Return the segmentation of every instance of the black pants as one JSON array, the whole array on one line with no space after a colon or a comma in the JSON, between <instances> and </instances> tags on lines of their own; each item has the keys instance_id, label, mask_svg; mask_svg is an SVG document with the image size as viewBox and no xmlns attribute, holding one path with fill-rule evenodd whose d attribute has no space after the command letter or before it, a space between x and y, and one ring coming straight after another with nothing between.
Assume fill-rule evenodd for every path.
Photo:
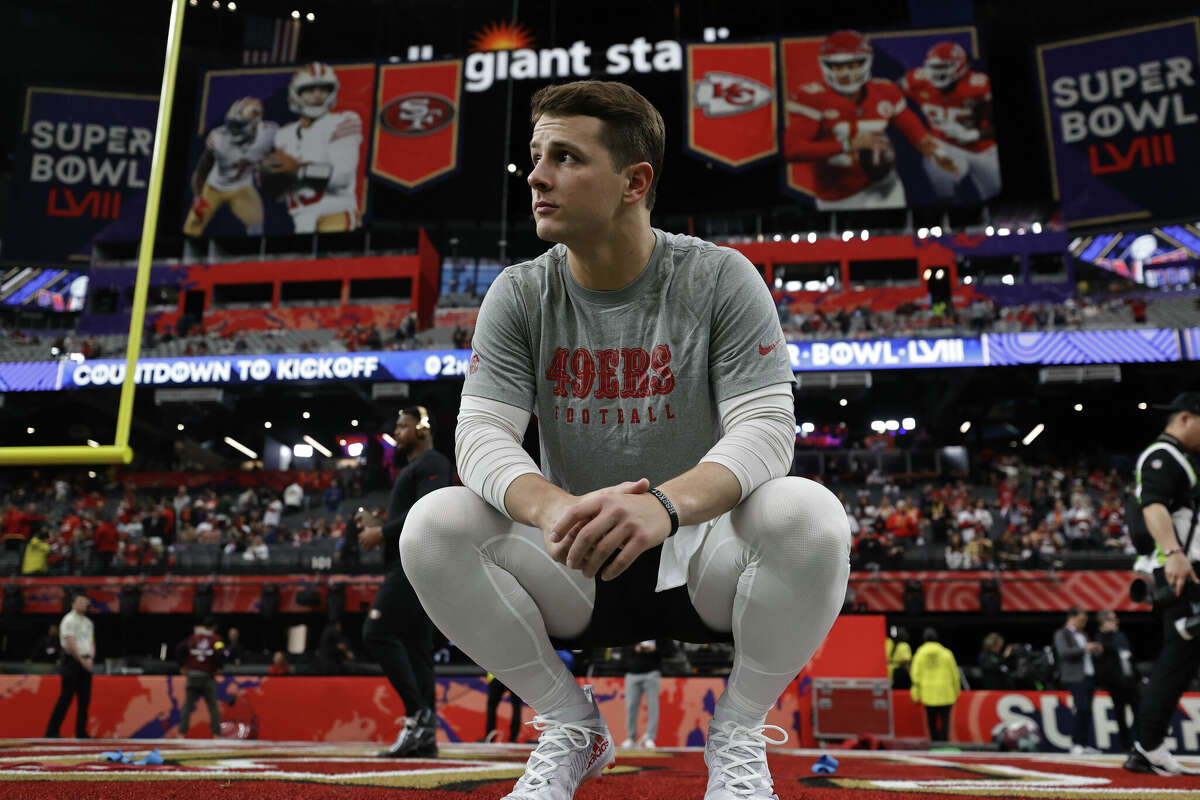
<instances>
[{"instance_id":1,"label":"black pants","mask_svg":"<svg viewBox=\"0 0 1200 800\"><path fill-rule=\"evenodd\" d=\"M217 686L214 677L206 672L194 671L187 674L186 681L185 699L181 710L179 731L182 736L186 736L189 728L191 711L200 697L204 697L210 716L210 730L214 738L221 736L220 721L220 714L217 695Z\"/></svg>"},{"instance_id":2,"label":"black pants","mask_svg":"<svg viewBox=\"0 0 1200 800\"><path fill-rule=\"evenodd\" d=\"M1082 681L1071 683L1066 685L1072 696L1075 711L1072 738L1073 745L1091 746L1093 722L1092 705L1095 689L1092 677L1085 676Z\"/></svg>"},{"instance_id":3,"label":"black pants","mask_svg":"<svg viewBox=\"0 0 1200 800\"><path fill-rule=\"evenodd\" d=\"M953 705L934 706L926 705L925 708L928 727L932 741L948 741L951 713Z\"/></svg>"},{"instance_id":4,"label":"black pants","mask_svg":"<svg viewBox=\"0 0 1200 800\"><path fill-rule=\"evenodd\" d=\"M509 690L499 679L493 677L488 684L488 691L486 711L485 735L496 729L497 710L505 692L509 693L512 706L512 717L509 728L510 732L509 743L516 742L520 733L523 703L517 695Z\"/></svg>"},{"instance_id":5,"label":"black pants","mask_svg":"<svg viewBox=\"0 0 1200 800\"><path fill-rule=\"evenodd\" d=\"M433 657L433 626L398 561L390 567L363 625L363 640L380 665L387 678L403 701L406 715L413 716L423 708L436 713L436 685Z\"/></svg>"},{"instance_id":6,"label":"black pants","mask_svg":"<svg viewBox=\"0 0 1200 800\"><path fill-rule=\"evenodd\" d=\"M1136 739L1143 749L1152 750L1159 746L1165 737L1179 701L1190 681L1200 669L1200 638L1185 641L1174 628L1175 620L1192 615L1192 602L1200 602L1200 587L1189 581L1182 599L1158 612L1163 621L1163 641L1162 648L1154 664L1149 683L1142 688L1136 716ZM1156 585L1166 585L1161 569L1155 571Z\"/></svg>"},{"instance_id":7,"label":"black pants","mask_svg":"<svg viewBox=\"0 0 1200 800\"><path fill-rule=\"evenodd\" d=\"M1128 751L1132 749L1133 741L1132 731L1127 723L1128 709L1135 709L1134 724L1136 730L1136 720L1137 696L1136 689L1132 686L1116 684L1101 687L1108 691L1112 702L1113 711L1118 727L1118 734L1122 750Z\"/></svg>"},{"instance_id":8,"label":"black pants","mask_svg":"<svg viewBox=\"0 0 1200 800\"><path fill-rule=\"evenodd\" d=\"M87 720L92 681L92 673L83 667L80 661L69 655L64 655L60 663L61 685L60 694L52 713L45 734L47 738L58 737L60 728L73 698L77 698L75 734L77 739L87 736Z\"/></svg>"}]
</instances>

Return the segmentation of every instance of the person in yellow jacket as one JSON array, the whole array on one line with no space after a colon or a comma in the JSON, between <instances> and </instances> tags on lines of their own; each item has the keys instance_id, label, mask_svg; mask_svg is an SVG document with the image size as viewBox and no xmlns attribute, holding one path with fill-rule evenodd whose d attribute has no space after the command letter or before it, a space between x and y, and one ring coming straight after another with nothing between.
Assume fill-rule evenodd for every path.
<instances>
[{"instance_id":1,"label":"person in yellow jacket","mask_svg":"<svg viewBox=\"0 0 1200 800\"><path fill-rule=\"evenodd\" d=\"M947 741L949 733L951 710L960 690L961 683L957 662L952 652L938 642L938 633L932 628L926 628L923 635L923 643L914 654L911 667L912 686L910 692L913 700L925 706L927 721L932 741Z\"/></svg>"},{"instance_id":2,"label":"person in yellow jacket","mask_svg":"<svg viewBox=\"0 0 1200 800\"><path fill-rule=\"evenodd\" d=\"M21 575L43 575L48 574L48 555L51 549L44 532L38 532L28 541L24 553L21 571Z\"/></svg>"},{"instance_id":3,"label":"person in yellow jacket","mask_svg":"<svg viewBox=\"0 0 1200 800\"><path fill-rule=\"evenodd\" d=\"M905 629L892 626L890 630L890 634L885 640L885 652L889 685L894 689L906 689L911 688L910 670L913 653L909 641L909 635Z\"/></svg>"}]
</instances>

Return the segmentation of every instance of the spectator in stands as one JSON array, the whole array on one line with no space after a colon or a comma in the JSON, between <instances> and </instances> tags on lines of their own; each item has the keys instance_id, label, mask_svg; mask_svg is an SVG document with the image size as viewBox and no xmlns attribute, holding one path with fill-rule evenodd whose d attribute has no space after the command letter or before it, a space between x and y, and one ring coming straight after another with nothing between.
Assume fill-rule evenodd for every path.
<instances>
[{"instance_id":1,"label":"spectator in stands","mask_svg":"<svg viewBox=\"0 0 1200 800\"><path fill-rule=\"evenodd\" d=\"M974 569L995 569L995 556L993 543L990 539L983 537L976 537L966 545L966 551L971 560Z\"/></svg>"},{"instance_id":2,"label":"spectator in stands","mask_svg":"<svg viewBox=\"0 0 1200 800\"><path fill-rule=\"evenodd\" d=\"M913 701L922 704L925 708L927 722L932 742L947 741L950 734L951 710L962 686L957 663L952 652L939 643L937 631L933 628L926 628L923 635L923 643L914 654L911 671L912 687L910 691Z\"/></svg>"},{"instance_id":3,"label":"spectator in stands","mask_svg":"<svg viewBox=\"0 0 1200 800\"><path fill-rule=\"evenodd\" d=\"M1054 498L1052 510L1044 517L1045 521L1053 533L1060 535L1065 539L1069 537L1070 533L1070 515L1069 511L1061 498Z\"/></svg>"},{"instance_id":4,"label":"spectator in stands","mask_svg":"<svg viewBox=\"0 0 1200 800\"><path fill-rule=\"evenodd\" d=\"M251 561L266 562L269 557L269 549L262 535L255 535L251 541L251 545L242 552L242 559L245 561Z\"/></svg>"},{"instance_id":5,"label":"spectator in stands","mask_svg":"<svg viewBox=\"0 0 1200 800\"><path fill-rule=\"evenodd\" d=\"M287 661L285 653L281 651L276 651L273 656L272 663L267 672L268 676L286 676L291 674L291 668Z\"/></svg>"},{"instance_id":6,"label":"spectator in stands","mask_svg":"<svg viewBox=\"0 0 1200 800\"><path fill-rule=\"evenodd\" d=\"M177 518L182 514L184 509L192 506L192 499L188 493L186 486L180 485L177 489L176 495L173 499L173 505Z\"/></svg>"},{"instance_id":7,"label":"spectator in stands","mask_svg":"<svg viewBox=\"0 0 1200 800\"><path fill-rule=\"evenodd\" d=\"M280 524L282 514L284 505L282 501L279 497L274 497L267 505L262 517L262 523L264 527L268 529L277 528Z\"/></svg>"},{"instance_id":8,"label":"spectator in stands","mask_svg":"<svg viewBox=\"0 0 1200 800\"><path fill-rule=\"evenodd\" d=\"M1147 304L1145 300L1140 297L1134 297L1129 302L1129 306L1132 316L1133 322L1137 324L1144 324L1147 320Z\"/></svg>"},{"instance_id":9,"label":"spectator in stands","mask_svg":"<svg viewBox=\"0 0 1200 800\"><path fill-rule=\"evenodd\" d=\"M236 511L243 514L258 507L258 500L257 495L253 487L247 487L238 497L236 504Z\"/></svg>"},{"instance_id":10,"label":"spectator in stands","mask_svg":"<svg viewBox=\"0 0 1200 800\"><path fill-rule=\"evenodd\" d=\"M335 478L325 490L323 495L326 508L331 513L336 512L344 498L344 494L340 485L339 481Z\"/></svg>"},{"instance_id":11,"label":"spectator in stands","mask_svg":"<svg viewBox=\"0 0 1200 800\"><path fill-rule=\"evenodd\" d=\"M1094 657L1096 687L1108 691L1113 705L1113 712L1116 719L1122 750L1129 751L1134 747L1128 721L1136 709L1136 677L1133 669L1131 648L1128 638L1119 628L1119 619L1116 612L1110 610L1097 613L1100 629L1095 641L1103 648Z\"/></svg>"},{"instance_id":12,"label":"spectator in stands","mask_svg":"<svg viewBox=\"0 0 1200 800\"><path fill-rule=\"evenodd\" d=\"M1071 496L1071 505L1067 512L1068 523L1067 530L1068 541L1072 549L1090 549L1095 543L1092 536L1092 529L1094 521L1094 515L1090 498L1080 486Z\"/></svg>"},{"instance_id":13,"label":"spectator in stands","mask_svg":"<svg viewBox=\"0 0 1200 800\"><path fill-rule=\"evenodd\" d=\"M945 564L947 569L954 570L972 569L974 565L970 557L966 551L960 534L953 533L944 551Z\"/></svg>"},{"instance_id":14,"label":"spectator in stands","mask_svg":"<svg viewBox=\"0 0 1200 800\"><path fill-rule=\"evenodd\" d=\"M220 719L216 682L225 663L225 645L217 633L215 619L209 617L195 627L192 635L177 645L175 655L186 678L185 698L180 710L179 736L184 737L188 734L191 711L199 697L204 697L210 716L210 729L213 739L221 738Z\"/></svg>"},{"instance_id":15,"label":"spectator in stands","mask_svg":"<svg viewBox=\"0 0 1200 800\"><path fill-rule=\"evenodd\" d=\"M1023 566L1030 559L1032 552L1028 547L1028 526L1019 527L1010 525L1004 531L995 545L995 553L997 561L1005 568L1012 568Z\"/></svg>"},{"instance_id":16,"label":"spectator in stands","mask_svg":"<svg viewBox=\"0 0 1200 800\"><path fill-rule=\"evenodd\" d=\"M1090 641L1086 633L1088 613L1076 607L1068 609L1066 624L1054 633L1054 645L1060 668L1060 681L1071 692L1074 708L1071 752L1075 754L1094 753L1100 752L1089 744L1093 736L1092 725L1092 703L1095 687L1095 671L1094 658L1102 652L1103 646L1097 642Z\"/></svg>"},{"instance_id":17,"label":"spectator in stands","mask_svg":"<svg viewBox=\"0 0 1200 800\"><path fill-rule=\"evenodd\" d=\"M52 623L49 627L46 634L39 638L32 649L28 660L37 663L53 663L58 661L62 652L62 646L60 640L59 625Z\"/></svg>"},{"instance_id":18,"label":"spectator in stands","mask_svg":"<svg viewBox=\"0 0 1200 800\"><path fill-rule=\"evenodd\" d=\"M95 551L99 568L102 573L107 573L111 568L117 551L118 537L116 526L106 517L97 517L94 538Z\"/></svg>"},{"instance_id":19,"label":"spectator in stands","mask_svg":"<svg viewBox=\"0 0 1200 800\"><path fill-rule=\"evenodd\" d=\"M43 531L39 531L28 541L24 552L21 570L21 575L49 575L49 556L51 547L47 540L47 534Z\"/></svg>"},{"instance_id":20,"label":"spectator in stands","mask_svg":"<svg viewBox=\"0 0 1200 800\"><path fill-rule=\"evenodd\" d=\"M1011 674L1012 646L1006 644L1002 634L994 632L988 634L983 641L981 650L977 658L977 664L981 671L981 680L978 688L984 690L1009 690L1016 687Z\"/></svg>"},{"instance_id":21,"label":"spectator in stands","mask_svg":"<svg viewBox=\"0 0 1200 800\"><path fill-rule=\"evenodd\" d=\"M299 512L302 508L304 504L304 490L298 481L294 480L283 490L283 504L285 512L289 514Z\"/></svg>"},{"instance_id":22,"label":"spectator in stands","mask_svg":"<svg viewBox=\"0 0 1200 800\"><path fill-rule=\"evenodd\" d=\"M87 614L90 607L90 599L80 591L72 599L71 611L64 616L59 626L63 656L60 664L61 684L60 693L47 726L44 738L59 738L61 726L72 700L77 699L75 731L75 738L90 738L87 732L88 707L90 700L95 649L94 626Z\"/></svg>"}]
</instances>

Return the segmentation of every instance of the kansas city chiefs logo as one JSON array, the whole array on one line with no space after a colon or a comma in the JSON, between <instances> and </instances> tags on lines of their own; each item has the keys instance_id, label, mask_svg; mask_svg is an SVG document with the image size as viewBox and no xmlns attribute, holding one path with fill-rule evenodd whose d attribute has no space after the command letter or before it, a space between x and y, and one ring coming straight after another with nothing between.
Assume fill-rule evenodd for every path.
<instances>
[{"instance_id":1,"label":"kansas city chiefs logo","mask_svg":"<svg viewBox=\"0 0 1200 800\"><path fill-rule=\"evenodd\" d=\"M709 72L694 84L694 102L702 109L705 116L710 118L730 116L749 112L765 106L774 99L774 90L758 81L741 75L722 72Z\"/></svg>"},{"instance_id":2,"label":"kansas city chiefs logo","mask_svg":"<svg viewBox=\"0 0 1200 800\"><path fill-rule=\"evenodd\" d=\"M429 93L414 93L395 98L384 106L379 117L381 126L390 133L400 136L422 136L431 134L449 125L456 115L455 106L450 100L440 95Z\"/></svg>"}]
</instances>

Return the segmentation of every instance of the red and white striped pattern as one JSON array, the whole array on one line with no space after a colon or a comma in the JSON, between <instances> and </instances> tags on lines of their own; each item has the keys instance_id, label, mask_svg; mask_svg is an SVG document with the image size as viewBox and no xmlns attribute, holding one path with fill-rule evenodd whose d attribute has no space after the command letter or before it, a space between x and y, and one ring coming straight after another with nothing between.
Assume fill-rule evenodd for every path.
<instances>
[{"instance_id":1,"label":"red and white striped pattern","mask_svg":"<svg viewBox=\"0 0 1200 800\"><path fill-rule=\"evenodd\" d=\"M980 571L883 572L859 577L852 574L849 584L855 593L855 602L873 612L902 612L904 608L904 591L907 580L919 580L925 597L924 610L932 612L980 611L979 591L981 582L994 580L999 584L1003 612L1059 612L1075 606L1085 609L1108 609L1120 611L1150 611L1148 606L1135 604L1129 598L1129 585L1139 575L1130 570L1060 572L1034 571L1018 571L997 573Z\"/></svg>"}]
</instances>

